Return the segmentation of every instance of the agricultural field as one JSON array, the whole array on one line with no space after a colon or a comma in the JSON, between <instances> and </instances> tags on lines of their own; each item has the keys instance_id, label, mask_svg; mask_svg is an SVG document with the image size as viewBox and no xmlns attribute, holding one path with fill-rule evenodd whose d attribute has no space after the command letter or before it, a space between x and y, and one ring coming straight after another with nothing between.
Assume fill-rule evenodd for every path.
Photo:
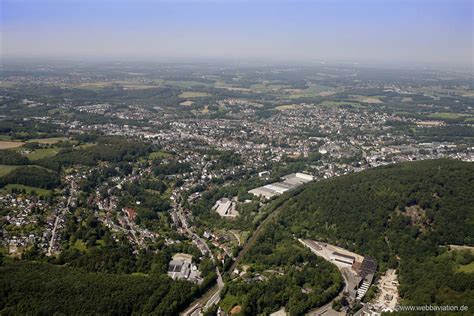
<instances>
[{"instance_id":1,"label":"agricultural field","mask_svg":"<svg viewBox=\"0 0 474 316\"><path fill-rule=\"evenodd\" d=\"M11 88L15 86L16 84L15 82L5 81L0 81L0 88Z\"/></svg>"},{"instance_id":2,"label":"agricultural field","mask_svg":"<svg viewBox=\"0 0 474 316\"><path fill-rule=\"evenodd\" d=\"M0 165L0 177L5 175L7 174L19 166L15 165Z\"/></svg>"},{"instance_id":3,"label":"agricultural field","mask_svg":"<svg viewBox=\"0 0 474 316\"><path fill-rule=\"evenodd\" d=\"M288 89L284 91L288 91L291 93L289 96L285 96L285 98L293 99L304 98L309 98L319 96L327 96L333 94L335 90L331 87L322 85L315 84L311 84L308 88L304 89Z\"/></svg>"},{"instance_id":4,"label":"agricultural field","mask_svg":"<svg viewBox=\"0 0 474 316\"><path fill-rule=\"evenodd\" d=\"M107 88L111 88L112 86L117 85L122 86L126 90L132 90L151 89L159 87L161 85L161 81L157 80L150 83L143 83L139 81L131 80L125 80L121 81L102 81L86 83L82 83L69 85L65 85L65 87L82 89L95 90L99 90Z\"/></svg>"},{"instance_id":5,"label":"agricultural field","mask_svg":"<svg viewBox=\"0 0 474 316\"><path fill-rule=\"evenodd\" d=\"M467 114L453 113L444 112L440 112L438 113L434 113L429 115L429 118L436 119L459 119L464 117L468 119L470 119L473 117L469 117Z\"/></svg>"},{"instance_id":6,"label":"agricultural field","mask_svg":"<svg viewBox=\"0 0 474 316\"><path fill-rule=\"evenodd\" d=\"M183 92L177 97L184 98L190 98L205 97L210 95L208 93L200 92L186 91L188 92Z\"/></svg>"},{"instance_id":7,"label":"agricultural field","mask_svg":"<svg viewBox=\"0 0 474 316\"><path fill-rule=\"evenodd\" d=\"M55 144L61 141L66 141L69 139L65 137L53 137L51 138L33 139L32 139L27 142L36 142L42 144Z\"/></svg>"},{"instance_id":8,"label":"agricultural field","mask_svg":"<svg viewBox=\"0 0 474 316\"><path fill-rule=\"evenodd\" d=\"M95 143L85 143L87 144L82 144L75 147L77 148L84 149L92 147L96 145Z\"/></svg>"},{"instance_id":9,"label":"agricultural field","mask_svg":"<svg viewBox=\"0 0 474 316\"><path fill-rule=\"evenodd\" d=\"M169 158L173 156L173 154L163 151L157 151L149 154L149 159L164 159Z\"/></svg>"},{"instance_id":10,"label":"agricultural field","mask_svg":"<svg viewBox=\"0 0 474 316\"><path fill-rule=\"evenodd\" d=\"M0 141L8 141L12 140L12 137L7 135L0 135Z\"/></svg>"},{"instance_id":11,"label":"agricultural field","mask_svg":"<svg viewBox=\"0 0 474 316\"><path fill-rule=\"evenodd\" d=\"M286 105L281 105L274 108L279 111L290 110L294 110L300 108L300 106L296 104L290 104Z\"/></svg>"},{"instance_id":12,"label":"agricultural field","mask_svg":"<svg viewBox=\"0 0 474 316\"><path fill-rule=\"evenodd\" d=\"M379 96L372 96L354 95L350 95L350 97L355 99L355 101L372 104L382 104L383 102L380 98Z\"/></svg>"},{"instance_id":13,"label":"agricultural field","mask_svg":"<svg viewBox=\"0 0 474 316\"><path fill-rule=\"evenodd\" d=\"M206 105L201 112L202 114L206 114L210 112L209 111L208 105Z\"/></svg>"},{"instance_id":14,"label":"agricultural field","mask_svg":"<svg viewBox=\"0 0 474 316\"><path fill-rule=\"evenodd\" d=\"M264 81L263 83L259 83L251 85L251 89L252 91L261 92L266 90L266 84Z\"/></svg>"},{"instance_id":15,"label":"agricultural field","mask_svg":"<svg viewBox=\"0 0 474 316\"><path fill-rule=\"evenodd\" d=\"M215 85L208 83L196 81L166 81L165 83L170 85L185 89L190 89L197 86L212 87Z\"/></svg>"},{"instance_id":16,"label":"agricultural field","mask_svg":"<svg viewBox=\"0 0 474 316\"><path fill-rule=\"evenodd\" d=\"M279 84L270 84L266 86L266 89L271 91L280 90L284 89L289 87L290 86Z\"/></svg>"},{"instance_id":17,"label":"agricultural field","mask_svg":"<svg viewBox=\"0 0 474 316\"><path fill-rule=\"evenodd\" d=\"M159 87L161 84L161 82L156 82L146 83L135 81L118 81L113 83L121 86L126 90L136 90L153 89Z\"/></svg>"},{"instance_id":18,"label":"agricultural field","mask_svg":"<svg viewBox=\"0 0 474 316\"><path fill-rule=\"evenodd\" d=\"M4 140L0 141L0 149L6 149L17 148L23 145L24 143L25 142L15 141L2 141Z\"/></svg>"},{"instance_id":19,"label":"agricultural field","mask_svg":"<svg viewBox=\"0 0 474 316\"><path fill-rule=\"evenodd\" d=\"M474 97L474 90L466 90L465 92L461 93L461 96L468 97Z\"/></svg>"},{"instance_id":20,"label":"agricultural field","mask_svg":"<svg viewBox=\"0 0 474 316\"><path fill-rule=\"evenodd\" d=\"M457 269L457 271L465 273L474 273L474 262L472 262L466 265L460 265Z\"/></svg>"},{"instance_id":21,"label":"agricultural field","mask_svg":"<svg viewBox=\"0 0 474 316\"><path fill-rule=\"evenodd\" d=\"M214 85L215 88L226 89L231 91L235 91L250 92L251 90L251 89L239 87L229 84L226 83L221 81L217 81Z\"/></svg>"},{"instance_id":22,"label":"agricultural field","mask_svg":"<svg viewBox=\"0 0 474 316\"><path fill-rule=\"evenodd\" d=\"M28 158L33 161L49 157L51 157L57 154L58 153L58 149L56 148L42 148L40 149L34 150L34 151L28 154L27 155Z\"/></svg>"},{"instance_id":23,"label":"agricultural field","mask_svg":"<svg viewBox=\"0 0 474 316\"><path fill-rule=\"evenodd\" d=\"M354 107L362 107L362 105L360 103L351 101L340 101L328 100L324 100L324 101L318 104L319 106L330 107L337 107L345 105L350 105Z\"/></svg>"},{"instance_id":24,"label":"agricultural field","mask_svg":"<svg viewBox=\"0 0 474 316\"><path fill-rule=\"evenodd\" d=\"M4 190L9 191L11 191L15 189L18 190L23 190L29 194L33 193L34 192L39 195L44 197L52 194L52 191L50 190L34 187L18 184L9 184L4 187Z\"/></svg>"},{"instance_id":25,"label":"agricultural field","mask_svg":"<svg viewBox=\"0 0 474 316\"><path fill-rule=\"evenodd\" d=\"M179 105L184 106L191 106L195 103L193 101L187 100L188 101L184 101L180 103L179 104Z\"/></svg>"},{"instance_id":26,"label":"agricultural field","mask_svg":"<svg viewBox=\"0 0 474 316\"><path fill-rule=\"evenodd\" d=\"M263 83L254 84L251 86L251 90L255 92L273 92L281 90L286 88L290 88L290 86L276 83L266 82L261 82Z\"/></svg>"}]
</instances>

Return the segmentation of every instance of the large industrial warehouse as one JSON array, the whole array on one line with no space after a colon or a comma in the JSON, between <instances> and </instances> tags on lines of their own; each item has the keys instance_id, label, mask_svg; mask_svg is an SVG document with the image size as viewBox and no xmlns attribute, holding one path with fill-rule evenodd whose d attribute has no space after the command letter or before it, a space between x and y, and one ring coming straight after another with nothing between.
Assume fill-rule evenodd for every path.
<instances>
[{"instance_id":1,"label":"large industrial warehouse","mask_svg":"<svg viewBox=\"0 0 474 316\"><path fill-rule=\"evenodd\" d=\"M253 189L247 192L256 196L266 198L264 199L269 199L275 196L280 195L287 191L295 188L303 184L314 180L314 177L311 175L303 173L293 173L283 177L284 181L269 184Z\"/></svg>"}]
</instances>

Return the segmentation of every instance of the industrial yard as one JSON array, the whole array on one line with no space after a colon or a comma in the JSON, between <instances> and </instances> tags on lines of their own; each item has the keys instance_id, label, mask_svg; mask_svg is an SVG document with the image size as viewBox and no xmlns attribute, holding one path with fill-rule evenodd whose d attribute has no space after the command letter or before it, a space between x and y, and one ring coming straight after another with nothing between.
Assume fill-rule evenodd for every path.
<instances>
[{"instance_id":1,"label":"industrial yard","mask_svg":"<svg viewBox=\"0 0 474 316\"><path fill-rule=\"evenodd\" d=\"M358 254L349 251L343 248L329 244L312 240L305 240L299 239L299 241L309 248L312 252L337 266L344 278L346 284L344 290L347 294L350 302L360 301L366 294L373 280L375 272L377 268L377 262L373 259L369 257L364 257Z\"/></svg>"}]
</instances>

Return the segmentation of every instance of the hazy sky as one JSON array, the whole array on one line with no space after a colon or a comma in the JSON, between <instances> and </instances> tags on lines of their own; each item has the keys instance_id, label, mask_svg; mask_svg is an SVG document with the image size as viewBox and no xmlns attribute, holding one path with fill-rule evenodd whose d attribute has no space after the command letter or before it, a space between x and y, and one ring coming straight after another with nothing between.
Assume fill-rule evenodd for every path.
<instances>
[{"instance_id":1,"label":"hazy sky","mask_svg":"<svg viewBox=\"0 0 474 316\"><path fill-rule=\"evenodd\" d=\"M104 58L116 59L133 58L139 59L194 58L255 59L268 60L326 60L390 62L434 62L468 64L473 64L474 47L473 0L272 0L218 0L212 1L184 0L0 0L1 52L4 57Z\"/></svg>"}]
</instances>

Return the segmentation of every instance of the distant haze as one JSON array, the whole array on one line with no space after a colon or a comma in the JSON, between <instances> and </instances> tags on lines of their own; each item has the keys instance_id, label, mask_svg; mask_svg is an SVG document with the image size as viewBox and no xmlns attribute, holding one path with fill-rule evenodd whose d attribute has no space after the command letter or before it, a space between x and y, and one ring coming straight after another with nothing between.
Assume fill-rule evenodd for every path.
<instances>
[{"instance_id":1,"label":"distant haze","mask_svg":"<svg viewBox=\"0 0 474 316\"><path fill-rule=\"evenodd\" d=\"M242 60L258 59L271 61L286 60L304 61L327 60L332 61L409 62L467 64L472 65L474 53L473 0L316 0L312 1L284 0L231 1L141 0L0 0L1 16L1 53L3 57L102 58L156 59L177 58L188 59L211 58Z\"/></svg>"}]
</instances>

